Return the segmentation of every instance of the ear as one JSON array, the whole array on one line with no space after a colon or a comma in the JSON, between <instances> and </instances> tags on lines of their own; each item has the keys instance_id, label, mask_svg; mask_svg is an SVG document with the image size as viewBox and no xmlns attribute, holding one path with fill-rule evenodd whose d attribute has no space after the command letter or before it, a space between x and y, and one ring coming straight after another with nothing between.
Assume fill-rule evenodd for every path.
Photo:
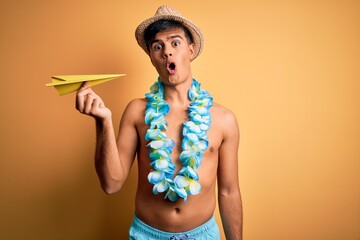
<instances>
[{"instance_id":1,"label":"ear","mask_svg":"<svg viewBox=\"0 0 360 240\"><path fill-rule=\"evenodd\" d=\"M190 60L192 60L194 56L195 52L194 45L194 43L190 43L192 44L189 44L190 58Z\"/></svg>"}]
</instances>

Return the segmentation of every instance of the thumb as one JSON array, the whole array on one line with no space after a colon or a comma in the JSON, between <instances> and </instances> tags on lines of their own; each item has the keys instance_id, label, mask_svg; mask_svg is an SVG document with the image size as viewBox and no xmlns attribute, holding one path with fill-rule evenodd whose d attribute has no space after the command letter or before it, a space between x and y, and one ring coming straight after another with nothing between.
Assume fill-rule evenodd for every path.
<instances>
[{"instance_id":1,"label":"thumb","mask_svg":"<svg viewBox=\"0 0 360 240\"><path fill-rule=\"evenodd\" d=\"M79 91L87 89L89 84L87 81L84 81L79 89Z\"/></svg>"}]
</instances>

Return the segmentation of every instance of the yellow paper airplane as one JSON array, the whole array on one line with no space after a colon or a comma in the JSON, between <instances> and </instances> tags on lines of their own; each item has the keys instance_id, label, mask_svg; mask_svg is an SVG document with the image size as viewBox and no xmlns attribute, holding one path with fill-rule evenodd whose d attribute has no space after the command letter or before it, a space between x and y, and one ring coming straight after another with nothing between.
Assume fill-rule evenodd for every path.
<instances>
[{"instance_id":1,"label":"yellow paper airplane","mask_svg":"<svg viewBox=\"0 0 360 240\"><path fill-rule=\"evenodd\" d=\"M117 78L126 75L124 74L102 74L98 75L66 75L52 76L51 78L52 82L45 85L47 86L51 86L55 87L55 88L59 94L60 95L62 95L76 91L80 88L83 82L88 82L88 86L90 87L109 81L113 80Z\"/></svg>"}]
</instances>

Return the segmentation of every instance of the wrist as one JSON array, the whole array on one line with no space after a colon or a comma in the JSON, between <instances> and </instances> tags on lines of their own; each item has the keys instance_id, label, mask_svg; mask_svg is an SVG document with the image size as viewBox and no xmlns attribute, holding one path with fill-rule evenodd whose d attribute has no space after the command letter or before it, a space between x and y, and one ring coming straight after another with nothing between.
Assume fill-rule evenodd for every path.
<instances>
[{"instance_id":1,"label":"wrist","mask_svg":"<svg viewBox=\"0 0 360 240\"><path fill-rule=\"evenodd\" d=\"M110 114L105 117L101 118L95 118L96 123L97 127L100 127L100 129L104 129L110 127L112 127L112 115Z\"/></svg>"}]
</instances>

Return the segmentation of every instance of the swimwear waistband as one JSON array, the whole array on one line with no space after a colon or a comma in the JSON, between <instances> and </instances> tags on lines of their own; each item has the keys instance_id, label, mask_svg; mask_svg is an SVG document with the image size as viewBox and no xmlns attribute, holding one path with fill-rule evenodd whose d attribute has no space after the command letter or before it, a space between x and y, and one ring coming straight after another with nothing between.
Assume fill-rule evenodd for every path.
<instances>
[{"instance_id":1,"label":"swimwear waistband","mask_svg":"<svg viewBox=\"0 0 360 240\"><path fill-rule=\"evenodd\" d=\"M215 217L213 216L206 222L198 227L195 228L189 231L184 232L180 232L174 233L162 231L152 227L143 222L135 215L134 218L131 228L132 228L136 231L141 232L149 237L156 239L168 239L173 240L188 239L188 240L197 238L207 234L215 228L218 229L218 226L215 220Z\"/></svg>"}]
</instances>

